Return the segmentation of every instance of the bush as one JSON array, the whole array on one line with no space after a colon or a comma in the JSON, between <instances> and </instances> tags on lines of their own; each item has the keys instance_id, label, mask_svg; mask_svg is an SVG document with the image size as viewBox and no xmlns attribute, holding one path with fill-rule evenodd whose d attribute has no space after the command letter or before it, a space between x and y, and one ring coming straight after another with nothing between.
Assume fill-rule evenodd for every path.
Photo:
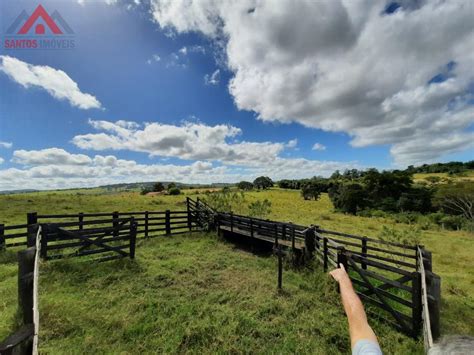
<instances>
[{"instance_id":1,"label":"bush","mask_svg":"<svg viewBox=\"0 0 474 355\"><path fill-rule=\"evenodd\" d=\"M176 187L172 187L172 188L168 190L169 195L180 195L181 193L180 189Z\"/></svg>"},{"instance_id":2,"label":"bush","mask_svg":"<svg viewBox=\"0 0 474 355\"><path fill-rule=\"evenodd\" d=\"M271 213L271 202L267 199L263 200L260 200L253 202L248 205L248 215L251 217L263 218L267 216Z\"/></svg>"},{"instance_id":3,"label":"bush","mask_svg":"<svg viewBox=\"0 0 474 355\"><path fill-rule=\"evenodd\" d=\"M254 186L251 182L246 181L242 181L237 184L237 188L241 190L252 190Z\"/></svg>"},{"instance_id":4,"label":"bush","mask_svg":"<svg viewBox=\"0 0 474 355\"><path fill-rule=\"evenodd\" d=\"M335 208L340 211L347 213L355 214L359 211L366 207L366 203L365 198L366 194L362 185L357 183L341 183L333 186L329 191L329 196Z\"/></svg>"}]
</instances>

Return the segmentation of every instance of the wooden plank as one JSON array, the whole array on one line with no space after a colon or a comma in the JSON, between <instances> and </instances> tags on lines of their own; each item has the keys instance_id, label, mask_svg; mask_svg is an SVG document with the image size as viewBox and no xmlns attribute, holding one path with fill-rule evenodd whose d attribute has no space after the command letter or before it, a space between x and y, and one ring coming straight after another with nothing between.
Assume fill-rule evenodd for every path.
<instances>
[{"instance_id":1,"label":"wooden plank","mask_svg":"<svg viewBox=\"0 0 474 355\"><path fill-rule=\"evenodd\" d=\"M0 354L8 355L9 354L13 354L15 349L23 345L24 347L23 349L24 353L28 353L28 348L32 348L27 343L31 343L33 338L34 332L34 325L32 323L24 325L20 328L14 333L5 339L0 345Z\"/></svg>"}]
</instances>

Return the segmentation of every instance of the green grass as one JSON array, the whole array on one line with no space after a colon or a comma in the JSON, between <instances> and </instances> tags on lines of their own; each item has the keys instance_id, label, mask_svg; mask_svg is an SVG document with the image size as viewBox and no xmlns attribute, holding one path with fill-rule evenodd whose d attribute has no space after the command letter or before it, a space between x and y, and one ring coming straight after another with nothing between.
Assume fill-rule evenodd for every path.
<instances>
[{"instance_id":1,"label":"green grass","mask_svg":"<svg viewBox=\"0 0 474 355\"><path fill-rule=\"evenodd\" d=\"M96 351L100 353L115 352L277 352L335 353L349 350L346 322L333 286L328 286L327 276L320 272L284 271L285 294L279 295L275 289L275 259L256 256L236 249L230 245L205 235L194 235L148 241L138 246L136 263L125 260L99 264L84 263L77 260L43 263L41 283L42 351L46 353ZM433 254L434 271L442 278L442 329L445 334L474 334L474 281L470 273L474 268L474 235L467 232L433 229L420 231L420 240ZM183 209L185 196L166 196L152 197L130 192L111 194L82 194L66 192L41 192L27 194L0 196L0 222L8 224L25 222L26 212L57 213ZM394 222L390 219L353 216L334 212L328 197L324 194L319 201L304 201L298 191L273 189L265 192L251 192L246 195L247 202L266 198L272 201L272 214L267 218L307 225L315 224L328 229L377 237L385 224L399 231L408 231L416 226ZM13 250L0 255L0 338L6 337L13 328L16 309L16 265ZM394 331L375 319L371 320L386 352L405 354L421 351L421 345Z\"/></svg>"}]
</instances>

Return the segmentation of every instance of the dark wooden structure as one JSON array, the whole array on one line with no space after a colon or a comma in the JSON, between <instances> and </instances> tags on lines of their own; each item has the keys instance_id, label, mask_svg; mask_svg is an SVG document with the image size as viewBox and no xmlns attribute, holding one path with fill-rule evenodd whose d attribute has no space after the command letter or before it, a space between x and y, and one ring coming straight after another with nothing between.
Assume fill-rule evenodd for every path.
<instances>
[{"instance_id":1,"label":"dark wooden structure","mask_svg":"<svg viewBox=\"0 0 474 355\"><path fill-rule=\"evenodd\" d=\"M348 271L357 293L367 306L367 311L375 314L406 334L415 337L424 329L425 338L436 339L439 334L440 278L432 272L431 253L421 246L387 242L372 238L327 230L317 226L304 226L249 217L215 211L203 201L187 198L185 211L162 211L91 213L52 215L27 214L27 224L11 226L0 225L0 248L24 246L34 247L38 225L44 229L40 255L46 259L59 259L65 257L101 254L103 260L135 256L135 238L149 238L201 230L215 230L221 234L263 245L276 252L278 259L278 289L282 288L283 272L282 259L285 254L302 261L314 259L319 260L324 271L343 263Z\"/></svg>"},{"instance_id":2,"label":"dark wooden structure","mask_svg":"<svg viewBox=\"0 0 474 355\"><path fill-rule=\"evenodd\" d=\"M273 248L279 257L278 280L278 288L281 288L281 257L282 251L305 260L314 258L319 260L324 270L343 264L347 270L359 296L367 305L367 310L409 336L418 337L424 325L422 303L422 280L430 285L439 283L439 277L431 272L430 265L430 274L421 272L419 262L420 255L431 255L423 247L415 245L407 245L323 229L318 226L303 226L290 223L278 222L214 211L202 201L194 202L196 209L196 218L200 226L213 224L220 235L233 236L233 239L251 239L268 244L268 248ZM428 311L431 316L429 326L433 334L439 335L439 312L440 298L439 287L435 286L428 290Z\"/></svg>"}]
</instances>

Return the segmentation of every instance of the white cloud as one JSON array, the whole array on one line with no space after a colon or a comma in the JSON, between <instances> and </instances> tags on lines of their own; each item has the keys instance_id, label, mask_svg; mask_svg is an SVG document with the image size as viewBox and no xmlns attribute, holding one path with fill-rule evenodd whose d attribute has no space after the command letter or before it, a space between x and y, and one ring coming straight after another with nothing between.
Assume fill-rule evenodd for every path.
<instances>
[{"instance_id":1,"label":"white cloud","mask_svg":"<svg viewBox=\"0 0 474 355\"><path fill-rule=\"evenodd\" d=\"M286 147L291 148L295 148L297 145L298 144L298 140L296 138L294 139L293 139L289 141L288 142L286 145Z\"/></svg>"},{"instance_id":2,"label":"white cloud","mask_svg":"<svg viewBox=\"0 0 474 355\"><path fill-rule=\"evenodd\" d=\"M13 144L10 142L6 142L0 141L0 147L5 148L11 148Z\"/></svg>"},{"instance_id":3,"label":"white cloud","mask_svg":"<svg viewBox=\"0 0 474 355\"><path fill-rule=\"evenodd\" d=\"M182 55L187 55L187 47L182 47L178 52Z\"/></svg>"},{"instance_id":4,"label":"white cloud","mask_svg":"<svg viewBox=\"0 0 474 355\"><path fill-rule=\"evenodd\" d=\"M1 165L4 161L4 159L0 157L0 163Z\"/></svg>"},{"instance_id":5,"label":"white cloud","mask_svg":"<svg viewBox=\"0 0 474 355\"><path fill-rule=\"evenodd\" d=\"M72 141L78 148L97 150L128 150L147 153L152 156L175 157L186 160L214 160L230 164L255 165L274 160L285 148L285 143L261 142L238 142L234 141L237 136L241 134L241 130L235 126L225 125L208 126L200 123L185 123L179 126L163 124L157 122L145 124L143 128L132 124L125 126L122 121L116 122L90 120L89 122L92 127L103 132L75 136Z\"/></svg>"},{"instance_id":6,"label":"white cloud","mask_svg":"<svg viewBox=\"0 0 474 355\"><path fill-rule=\"evenodd\" d=\"M220 81L220 70L218 69L211 74L206 74L204 77L204 81L206 85L218 85Z\"/></svg>"},{"instance_id":7,"label":"white cloud","mask_svg":"<svg viewBox=\"0 0 474 355\"><path fill-rule=\"evenodd\" d=\"M83 93L79 88L77 83L70 78L65 72L48 66L32 65L13 57L1 55L0 58L0 70L9 76L14 81L26 88L35 87L39 87L45 90L53 97L60 100L67 100L71 105L82 109L101 108L100 102L92 95L87 93Z\"/></svg>"},{"instance_id":8,"label":"white cloud","mask_svg":"<svg viewBox=\"0 0 474 355\"><path fill-rule=\"evenodd\" d=\"M292 0L270 1L246 0L231 2L176 0L151 0L154 20L163 28L183 33L194 31L200 32L217 42L224 50L228 67L234 74L228 88L238 108L257 112L260 120L287 122L295 121L307 126L325 130L345 132L353 137L352 145L359 147L376 144L389 144L396 163L402 165L424 161L427 156L434 158L450 153L467 149L466 141L471 138L469 128L474 121L472 97L468 87L474 80L474 28L472 24L473 2L469 0L418 2L415 7L402 3L402 8L390 15L383 14L385 2L344 0L324 1L299 1L297 7ZM446 82L428 84L429 80L440 73L449 74ZM432 142L434 150L425 155L427 141ZM452 140L460 144L445 144Z\"/></svg>"},{"instance_id":9,"label":"white cloud","mask_svg":"<svg viewBox=\"0 0 474 355\"><path fill-rule=\"evenodd\" d=\"M11 168L0 170L0 190L7 190L23 188L48 189L97 186L116 183L167 180L194 183L233 182L244 180L251 180L261 175L268 175L274 179L311 177L316 174L327 176L337 169L342 170L359 166L355 163L330 162L314 161L301 158L296 159L276 158L267 162L251 166L238 166L228 165L220 166L208 161L197 161L185 165L163 164L140 164L132 160L119 159L112 155L96 155L92 157L84 155L73 154L58 148L49 148L36 151L22 151L14 156L18 157L17 163L22 165L21 168ZM27 156L34 157L27 160Z\"/></svg>"},{"instance_id":10,"label":"white cloud","mask_svg":"<svg viewBox=\"0 0 474 355\"><path fill-rule=\"evenodd\" d=\"M149 65L153 63L154 62L158 62L162 59L161 58L158 54L153 54L152 57L147 60L147 64L149 64Z\"/></svg>"},{"instance_id":11,"label":"white cloud","mask_svg":"<svg viewBox=\"0 0 474 355\"><path fill-rule=\"evenodd\" d=\"M320 143L315 143L312 148L312 150L321 151L322 151L326 150L326 146Z\"/></svg>"},{"instance_id":12,"label":"white cloud","mask_svg":"<svg viewBox=\"0 0 474 355\"><path fill-rule=\"evenodd\" d=\"M87 156L82 154L73 154L69 153L63 149L57 148L50 148L46 149L29 151L25 150L17 150L13 152L13 157L12 161L19 164L26 165L86 165L91 163L91 159Z\"/></svg>"}]
</instances>

